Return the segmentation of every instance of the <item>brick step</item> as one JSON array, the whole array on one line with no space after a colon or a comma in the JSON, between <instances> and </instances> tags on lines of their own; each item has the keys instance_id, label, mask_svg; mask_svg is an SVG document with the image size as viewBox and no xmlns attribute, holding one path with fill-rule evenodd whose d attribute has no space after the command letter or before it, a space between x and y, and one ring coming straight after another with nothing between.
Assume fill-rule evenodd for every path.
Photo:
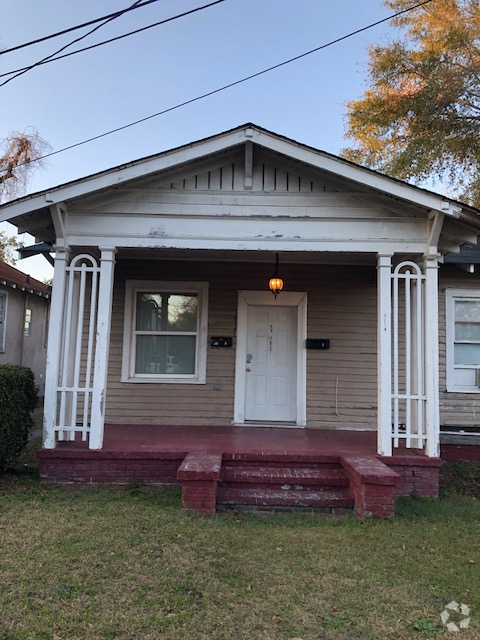
<instances>
[{"instance_id":1,"label":"brick step","mask_svg":"<svg viewBox=\"0 0 480 640\"><path fill-rule=\"evenodd\" d=\"M327 507L334 508L353 508L354 502L346 488L310 490L299 490L290 488L286 490L270 487L255 487L249 486L231 487L219 485L217 491L217 505L244 505L274 507L321 508Z\"/></svg>"},{"instance_id":2,"label":"brick step","mask_svg":"<svg viewBox=\"0 0 480 640\"><path fill-rule=\"evenodd\" d=\"M220 481L227 483L248 483L275 484L279 485L286 484L314 486L338 486L345 487L349 485L349 480L345 472L342 468L333 469L320 467L305 467L299 468L295 465L294 467L249 466L251 465L233 466L229 464L223 466L220 475Z\"/></svg>"},{"instance_id":3,"label":"brick step","mask_svg":"<svg viewBox=\"0 0 480 640\"><path fill-rule=\"evenodd\" d=\"M293 460L286 458L274 460L264 457L258 460L254 460L247 458L241 460L231 459L224 457L224 465L231 467L240 467L247 466L252 468L255 467L280 467L278 468L292 467L300 469L307 468L337 469L342 468L340 461L325 462L316 460L309 460L305 461Z\"/></svg>"},{"instance_id":4,"label":"brick step","mask_svg":"<svg viewBox=\"0 0 480 640\"><path fill-rule=\"evenodd\" d=\"M266 466L273 467L277 466L281 467L290 466L294 466L298 468L307 468L320 466L323 468L337 468L341 467L341 458L339 455L301 454L279 453L263 453L247 453L223 454L223 460L224 464L230 466Z\"/></svg>"}]
</instances>

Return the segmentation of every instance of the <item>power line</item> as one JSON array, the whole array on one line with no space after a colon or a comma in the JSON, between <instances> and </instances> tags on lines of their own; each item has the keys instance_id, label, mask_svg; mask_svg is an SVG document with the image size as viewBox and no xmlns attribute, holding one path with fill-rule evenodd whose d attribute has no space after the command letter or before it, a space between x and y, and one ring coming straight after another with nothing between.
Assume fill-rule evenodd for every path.
<instances>
[{"instance_id":1,"label":"power line","mask_svg":"<svg viewBox=\"0 0 480 640\"><path fill-rule=\"evenodd\" d=\"M134 8L140 4L141 0L136 0L133 4L117 13L116 15L106 20L86 33L63 46L61 48L37 62L20 71L0 84L0 87L5 85L20 76L24 74L43 63L44 63L74 44L84 39L101 28L124 14L125 12Z\"/></svg>"},{"instance_id":2,"label":"power line","mask_svg":"<svg viewBox=\"0 0 480 640\"><path fill-rule=\"evenodd\" d=\"M426 5L435 0L424 0L424 1L380 20L335 39L325 44L310 50L299 55L277 64L216 89L163 110L135 121L57 150L44 155L30 162L36 162L94 141L152 119L216 94L230 88L241 84L298 60L366 31L381 24L389 21L399 16ZM16 166L22 166L29 163L25 162Z\"/></svg>"},{"instance_id":3,"label":"power line","mask_svg":"<svg viewBox=\"0 0 480 640\"><path fill-rule=\"evenodd\" d=\"M227 0L216 0L210 3L182 13L166 19L159 21L138 29L119 36L114 37L98 43L52 58L41 61L33 66L38 66L52 62L104 45L130 36L167 23L224 2ZM25 67L0 74L0 78L26 71L32 67ZM7 83L3 82L0 87Z\"/></svg>"},{"instance_id":4,"label":"power line","mask_svg":"<svg viewBox=\"0 0 480 640\"><path fill-rule=\"evenodd\" d=\"M121 12L117 12L100 17L78 25L76 25L58 32L9 48L0 50L0 55L2 55L51 39L74 31L108 19L116 17L121 14L138 9L158 1L159 0L144 0L144 1L124 10Z\"/></svg>"}]
</instances>

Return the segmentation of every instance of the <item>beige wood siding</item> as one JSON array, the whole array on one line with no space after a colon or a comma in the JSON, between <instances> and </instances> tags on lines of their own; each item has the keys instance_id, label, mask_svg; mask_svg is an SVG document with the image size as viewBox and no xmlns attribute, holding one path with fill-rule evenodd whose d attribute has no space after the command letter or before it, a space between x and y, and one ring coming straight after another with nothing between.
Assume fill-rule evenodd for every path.
<instances>
[{"instance_id":1,"label":"beige wood siding","mask_svg":"<svg viewBox=\"0 0 480 640\"><path fill-rule=\"evenodd\" d=\"M230 425L233 417L237 298L238 289L264 290L273 269L273 264L254 264L136 261L119 259L116 270L107 398L107 422L177 425ZM309 427L327 427L376 428L376 269L372 267L341 267L310 265L284 265L280 266L286 288L291 291L308 291L308 337L330 338L331 350L319 351L309 350L307 358L307 423ZM209 336L223 335L234 337L233 348L207 348L207 381L206 385L120 383L122 362L125 279L200 281L209 281Z\"/></svg>"},{"instance_id":2,"label":"beige wood siding","mask_svg":"<svg viewBox=\"0 0 480 640\"><path fill-rule=\"evenodd\" d=\"M377 403L376 364L376 268L316 267L306 277L305 281L308 294L308 337L330 338L331 349L327 350L309 350L307 360L307 408L308 426L314 427L365 428L376 428Z\"/></svg>"}]
</instances>

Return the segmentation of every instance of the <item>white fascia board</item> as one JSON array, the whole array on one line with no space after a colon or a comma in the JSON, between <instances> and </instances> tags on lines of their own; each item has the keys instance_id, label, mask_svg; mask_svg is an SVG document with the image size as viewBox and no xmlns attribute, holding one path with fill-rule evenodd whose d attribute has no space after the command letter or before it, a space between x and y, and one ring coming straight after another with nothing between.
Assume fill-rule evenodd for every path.
<instances>
[{"instance_id":1,"label":"white fascia board","mask_svg":"<svg viewBox=\"0 0 480 640\"><path fill-rule=\"evenodd\" d=\"M323 152L314 150L292 141L283 140L261 131L255 130L254 141L272 150L283 154L302 162L344 178L372 188L387 194L430 209L443 212L447 216L458 218L463 208L442 196L434 194L390 178L357 165L348 162L338 157L330 156Z\"/></svg>"},{"instance_id":2,"label":"white fascia board","mask_svg":"<svg viewBox=\"0 0 480 640\"><path fill-rule=\"evenodd\" d=\"M163 152L159 155L108 170L104 172L36 194L16 202L4 205L0 212L0 222L37 210L49 207L56 204L122 184L131 180L144 177L221 151L245 142L248 138L245 133L245 127L222 135L170 151Z\"/></svg>"}]
</instances>

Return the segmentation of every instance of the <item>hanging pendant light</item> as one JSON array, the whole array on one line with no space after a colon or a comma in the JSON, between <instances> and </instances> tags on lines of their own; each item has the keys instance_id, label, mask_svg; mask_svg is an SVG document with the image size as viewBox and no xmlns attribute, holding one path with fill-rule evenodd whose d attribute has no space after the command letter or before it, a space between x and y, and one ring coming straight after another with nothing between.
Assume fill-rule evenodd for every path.
<instances>
[{"instance_id":1,"label":"hanging pendant light","mask_svg":"<svg viewBox=\"0 0 480 640\"><path fill-rule=\"evenodd\" d=\"M273 275L269 281L269 288L272 292L276 300L277 295L283 288L284 284L282 278L278 275L279 256L276 252L276 261L275 270Z\"/></svg>"}]
</instances>

